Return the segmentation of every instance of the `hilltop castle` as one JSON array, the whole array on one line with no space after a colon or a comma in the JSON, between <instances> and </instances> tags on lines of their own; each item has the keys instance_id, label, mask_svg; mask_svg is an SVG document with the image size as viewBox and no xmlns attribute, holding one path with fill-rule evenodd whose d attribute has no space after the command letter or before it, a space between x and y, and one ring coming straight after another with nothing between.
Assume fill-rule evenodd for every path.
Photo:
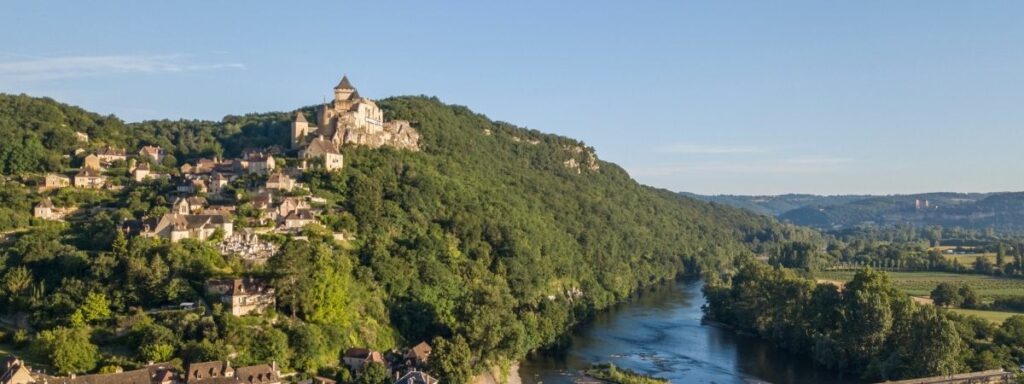
<instances>
[{"instance_id":1,"label":"hilltop castle","mask_svg":"<svg viewBox=\"0 0 1024 384\"><path fill-rule=\"evenodd\" d=\"M300 156L304 158L314 158L323 157L329 169L341 168L340 154L336 149L345 144L363 145L375 148L387 145L399 149L418 150L419 133L412 127L408 121L400 120L385 121L383 112L372 99L361 97L345 75L334 89L334 101L321 106L318 110L316 124L309 123L301 111L297 112L291 126L291 148L300 150Z\"/></svg>"}]
</instances>

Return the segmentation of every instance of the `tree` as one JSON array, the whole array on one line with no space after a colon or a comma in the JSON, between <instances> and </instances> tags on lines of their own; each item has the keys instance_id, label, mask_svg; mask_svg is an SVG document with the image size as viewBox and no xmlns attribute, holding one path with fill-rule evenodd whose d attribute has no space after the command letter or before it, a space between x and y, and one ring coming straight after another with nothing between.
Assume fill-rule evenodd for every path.
<instances>
[{"instance_id":1,"label":"tree","mask_svg":"<svg viewBox=\"0 0 1024 384\"><path fill-rule=\"evenodd\" d=\"M87 323L93 323L109 319L111 316L110 304L105 294L101 292L94 291L89 293L86 297L83 303L76 311L81 313L82 319Z\"/></svg>"},{"instance_id":2,"label":"tree","mask_svg":"<svg viewBox=\"0 0 1024 384\"><path fill-rule=\"evenodd\" d=\"M95 368L99 352L97 346L91 343L88 328L72 328L58 327L53 329L40 332L31 348L36 358L49 363L59 374L85 373Z\"/></svg>"},{"instance_id":3,"label":"tree","mask_svg":"<svg viewBox=\"0 0 1024 384\"><path fill-rule=\"evenodd\" d=\"M935 289L932 290L930 296L936 306L957 306L962 303L963 299L960 295L958 288L950 283L944 282L937 285Z\"/></svg>"},{"instance_id":4,"label":"tree","mask_svg":"<svg viewBox=\"0 0 1024 384\"><path fill-rule=\"evenodd\" d=\"M152 323L152 320L147 320L134 326L129 334L129 338L136 347L137 353L143 358L148 361L166 361L172 356L176 349L177 338L172 330L159 324Z\"/></svg>"},{"instance_id":5,"label":"tree","mask_svg":"<svg viewBox=\"0 0 1024 384\"><path fill-rule=\"evenodd\" d=\"M455 335L450 341L440 337L433 338L433 349L427 364L427 370L442 382L456 384L468 383L472 376L473 371L471 366L472 356L471 350L464 337L460 335Z\"/></svg>"},{"instance_id":6,"label":"tree","mask_svg":"<svg viewBox=\"0 0 1024 384\"><path fill-rule=\"evenodd\" d=\"M374 362L369 362L363 366L361 372L359 372L355 382L357 384L390 384L391 382L386 368L382 363Z\"/></svg>"},{"instance_id":7,"label":"tree","mask_svg":"<svg viewBox=\"0 0 1024 384\"><path fill-rule=\"evenodd\" d=\"M963 284L958 290L958 295L961 299L960 306L964 308L977 308L981 303L980 298L970 285Z\"/></svg>"},{"instance_id":8,"label":"tree","mask_svg":"<svg viewBox=\"0 0 1024 384\"><path fill-rule=\"evenodd\" d=\"M957 329L957 325L944 314L931 307L926 306L921 308L913 315L910 328L911 340L908 350L901 354L903 358L910 360L905 372L901 376L908 377L924 377L946 375L962 372L966 369L962 356L963 352L967 347Z\"/></svg>"},{"instance_id":9,"label":"tree","mask_svg":"<svg viewBox=\"0 0 1024 384\"><path fill-rule=\"evenodd\" d=\"M288 336L282 331L275 328L269 328L257 333L249 347L248 354L251 361L256 362L267 362L274 361L286 366L290 358L290 352L288 346Z\"/></svg>"}]
</instances>

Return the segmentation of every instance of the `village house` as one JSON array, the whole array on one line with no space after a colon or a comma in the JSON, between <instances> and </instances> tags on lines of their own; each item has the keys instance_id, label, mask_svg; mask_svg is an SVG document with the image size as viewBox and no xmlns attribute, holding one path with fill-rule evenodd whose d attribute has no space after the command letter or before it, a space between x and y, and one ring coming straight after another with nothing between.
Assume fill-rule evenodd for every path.
<instances>
[{"instance_id":1,"label":"village house","mask_svg":"<svg viewBox=\"0 0 1024 384\"><path fill-rule=\"evenodd\" d=\"M278 384L282 382L279 369L276 363L255 365L243 367L233 368L229 361L210 361L189 364L186 370L185 379L185 384L231 384L235 383L244 384Z\"/></svg>"},{"instance_id":2,"label":"village house","mask_svg":"<svg viewBox=\"0 0 1024 384\"><path fill-rule=\"evenodd\" d=\"M49 198L45 198L33 208L33 213L34 217L49 220L62 220L69 214L76 210L72 207L70 208L60 208L55 206Z\"/></svg>"},{"instance_id":3,"label":"village house","mask_svg":"<svg viewBox=\"0 0 1024 384\"><path fill-rule=\"evenodd\" d=\"M250 202L255 209L265 212L269 211L274 201L272 191L261 191L254 194L250 197Z\"/></svg>"},{"instance_id":4,"label":"village house","mask_svg":"<svg viewBox=\"0 0 1024 384\"><path fill-rule=\"evenodd\" d=\"M59 377L45 376L43 381L37 381L37 384L180 384L178 373L173 367L168 364L155 364L134 370L103 374L77 375L73 375L69 377Z\"/></svg>"},{"instance_id":5,"label":"village house","mask_svg":"<svg viewBox=\"0 0 1024 384\"><path fill-rule=\"evenodd\" d=\"M406 121L385 121L383 112L372 99L361 97L345 75L334 89L334 101L321 105L317 112L317 121L315 125L308 122L302 112L297 112L291 128L291 145L293 149L301 149L308 146L315 137L325 138L337 148L345 144L363 145L375 148L386 145L401 149L418 150L419 133Z\"/></svg>"},{"instance_id":6,"label":"village house","mask_svg":"<svg viewBox=\"0 0 1024 384\"><path fill-rule=\"evenodd\" d=\"M281 221L293 212L303 209L309 209L310 207L307 201L299 197L285 197L274 211L273 218L276 221Z\"/></svg>"},{"instance_id":7,"label":"village house","mask_svg":"<svg viewBox=\"0 0 1024 384\"><path fill-rule=\"evenodd\" d=\"M210 178L207 184L210 193L220 194L229 183L230 179L226 176L220 173L215 172Z\"/></svg>"},{"instance_id":8,"label":"village house","mask_svg":"<svg viewBox=\"0 0 1024 384\"><path fill-rule=\"evenodd\" d=\"M101 170L101 160L96 154L91 154L86 156L83 160L82 168L87 168L97 170Z\"/></svg>"},{"instance_id":9,"label":"village house","mask_svg":"<svg viewBox=\"0 0 1024 384\"><path fill-rule=\"evenodd\" d=\"M421 342L408 351L405 356L406 360L413 365L419 367L425 366L428 361L433 348L425 342Z\"/></svg>"},{"instance_id":10,"label":"village house","mask_svg":"<svg viewBox=\"0 0 1024 384\"><path fill-rule=\"evenodd\" d=\"M142 162L132 169L132 177L136 182L140 182L150 177L151 177L151 170L150 166L148 162Z\"/></svg>"},{"instance_id":11,"label":"village house","mask_svg":"<svg viewBox=\"0 0 1024 384\"><path fill-rule=\"evenodd\" d=\"M268 179L265 185L266 189L270 189L291 192L295 187L296 181L287 175L281 172L277 172L268 177Z\"/></svg>"},{"instance_id":12,"label":"village house","mask_svg":"<svg viewBox=\"0 0 1024 384\"><path fill-rule=\"evenodd\" d=\"M211 280L206 283L207 294L219 296L221 302L229 306L231 314L238 316L242 316L253 313L262 313L275 306L275 290L263 281L250 277L242 278Z\"/></svg>"},{"instance_id":13,"label":"village house","mask_svg":"<svg viewBox=\"0 0 1024 384\"><path fill-rule=\"evenodd\" d=\"M371 350L366 348L349 348L345 353L342 358L343 363L353 372L360 372L367 363L376 363L385 364L385 360L380 352Z\"/></svg>"},{"instance_id":14,"label":"village house","mask_svg":"<svg viewBox=\"0 0 1024 384\"><path fill-rule=\"evenodd\" d=\"M166 364L151 364L136 370L126 371L118 370L117 372L104 374L74 375L66 377L60 376L51 376L38 372L34 372L21 360L13 356L7 356L0 364L0 384L180 384L179 375L173 366Z\"/></svg>"},{"instance_id":15,"label":"village house","mask_svg":"<svg viewBox=\"0 0 1024 384\"><path fill-rule=\"evenodd\" d=\"M87 133L76 131L75 134L76 140L82 142L88 142L89 140L89 136Z\"/></svg>"},{"instance_id":16,"label":"village house","mask_svg":"<svg viewBox=\"0 0 1024 384\"><path fill-rule=\"evenodd\" d=\"M287 230L296 230L301 229L307 225L318 222L310 209L298 209L293 211L284 218L283 222L282 229Z\"/></svg>"},{"instance_id":17,"label":"village house","mask_svg":"<svg viewBox=\"0 0 1024 384\"><path fill-rule=\"evenodd\" d=\"M142 147L139 152L139 156L144 159L148 159L158 164L161 163L166 156L166 152L162 148L158 146L147 146Z\"/></svg>"},{"instance_id":18,"label":"village house","mask_svg":"<svg viewBox=\"0 0 1024 384\"><path fill-rule=\"evenodd\" d=\"M260 174L266 174L272 172L276 167L276 163L273 156L263 152L250 151L245 154L244 159L246 163L246 168L249 173Z\"/></svg>"},{"instance_id":19,"label":"village house","mask_svg":"<svg viewBox=\"0 0 1024 384\"><path fill-rule=\"evenodd\" d=\"M304 149L300 151L300 157L305 160L320 160L324 168L328 170L335 170L343 168L343 155L339 152L337 147L331 142L322 137L318 137L310 142Z\"/></svg>"},{"instance_id":20,"label":"village house","mask_svg":"<svg viewBox=\"0 0 1024 384\"><path fill-rule=\"evenodd\" d=\"M408 372L395 381L394 384L438 384L439 382L437 379L424 372L420 371L413 370L413 371Z\"/></svg>"},{"instance_id":21,"label":"village house","mask_svg":"<svg viewBox=\"0 0 1024 384\"><path fill-rule=\"evenodd\" d=\"M196 197L181 198L177 199L172 205L172 211L182 215L189 215L202 213L207 205L207 200L202 197Z\"/></svg>"},{"instance_id":22,"label":"village house","mask_svg":"<svg viewBox=\"0 0 1024 384\"><path fill-rule=\"evenodd\" d=\"M127 161L126 151L122 149L109 146L107 146L96 151L96 155L102 165L107 165L111 164L117 161Z\"/></svg>"},{"instance_id":23,"label":"village house","mask_svg":"<svg viewBox=\"0 0 1024 384\"><path fill-rule=\"evenodd\" d=\"M106 177L102 175L98 169L87 167L83 167L74 177L74 186L81 188L91 188L95 189L102 188L106 181Z\"/></svg>"},{"instance_id":24,"label":"village house","mask_svg":"<svg viewBox=\"0 0 1024 384\"><path fill-rule=\"evenodd\" d=\"M154 223L150 220L143 224L142 237L160 237L168 239L173 243L185 239L194 239L203 241L211 237L217 230L221 230L225 237L231 236L233 232L233 224L227 216L219 213L209 214L193 214L167 213Z\"/></svg>"},{"instance_id":25,"label":"village house","mask_svg":"<svg viewBox=\"0 0 1024 384\"><path fill-rule=\"evenodd\" d=\"M66 176L57 174L51 174L53 173L44 175L43 185L39 189L40 191L44 191L53 189L57 189L67 187L71 184L71 179Z\"/></svg>"},{"instance_id":26,"label":"village house","mask_svg":"<svg viewBox=\"0 0 1024 384\"><path fill-rule=\"evenodd\" d=\"M25 365L23 361L12 355L7 355L0 363L0 384L28 384L36 382L29 367Z\"/></svg>"}]
</instances>

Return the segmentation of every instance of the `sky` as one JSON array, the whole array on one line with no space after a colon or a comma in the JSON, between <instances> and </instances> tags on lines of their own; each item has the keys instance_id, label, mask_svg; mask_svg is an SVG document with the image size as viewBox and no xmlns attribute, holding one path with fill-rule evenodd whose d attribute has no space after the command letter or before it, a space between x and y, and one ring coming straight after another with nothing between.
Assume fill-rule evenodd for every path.
<instances>
[{"instance_id":1,"label":"sky","mask_svg":"<svg viewBox=\"0 0 1024 384\"><path fill-rule=\"evenodd\" d=\"M580 139L596 149L599 158L619 164L641 183L672 190L711 194L887 194L938 191L981 192L1024 191L1024 1L514 1L244 1L99 1L5 1L0 10L0 92L45 96L130 121L169 118L218 120L228 114L289 110L323 101L345 73L364 96L430 95L521 126Z\"/></svg>"}]
</instances>

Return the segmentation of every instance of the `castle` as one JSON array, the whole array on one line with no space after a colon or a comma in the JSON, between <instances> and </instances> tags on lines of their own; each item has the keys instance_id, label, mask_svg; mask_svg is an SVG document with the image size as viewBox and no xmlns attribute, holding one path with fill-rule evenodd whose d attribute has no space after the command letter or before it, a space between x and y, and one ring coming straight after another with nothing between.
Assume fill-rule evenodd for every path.
<instances>
[{"instance_id":1,"label":"castle","mask_svg":"<svg viewBox=\"0 0 1024 384\"><path fill-rule=\"evenodd\" d=\"M344 75L340 82L334 89L334 101L321 106L317 112L316 124L311 124L301 111L297 112L291 126L291 147L300 151L300 158L324 158L327 169L336 169L341 167L340 153L337 153L337 148L346 144L364 145L374 148L387 146L414 151L418 150L419 134L408 121L400 120L385 121L383 112L373 100L361 96Z\"/></svg>"}]
</instances>

